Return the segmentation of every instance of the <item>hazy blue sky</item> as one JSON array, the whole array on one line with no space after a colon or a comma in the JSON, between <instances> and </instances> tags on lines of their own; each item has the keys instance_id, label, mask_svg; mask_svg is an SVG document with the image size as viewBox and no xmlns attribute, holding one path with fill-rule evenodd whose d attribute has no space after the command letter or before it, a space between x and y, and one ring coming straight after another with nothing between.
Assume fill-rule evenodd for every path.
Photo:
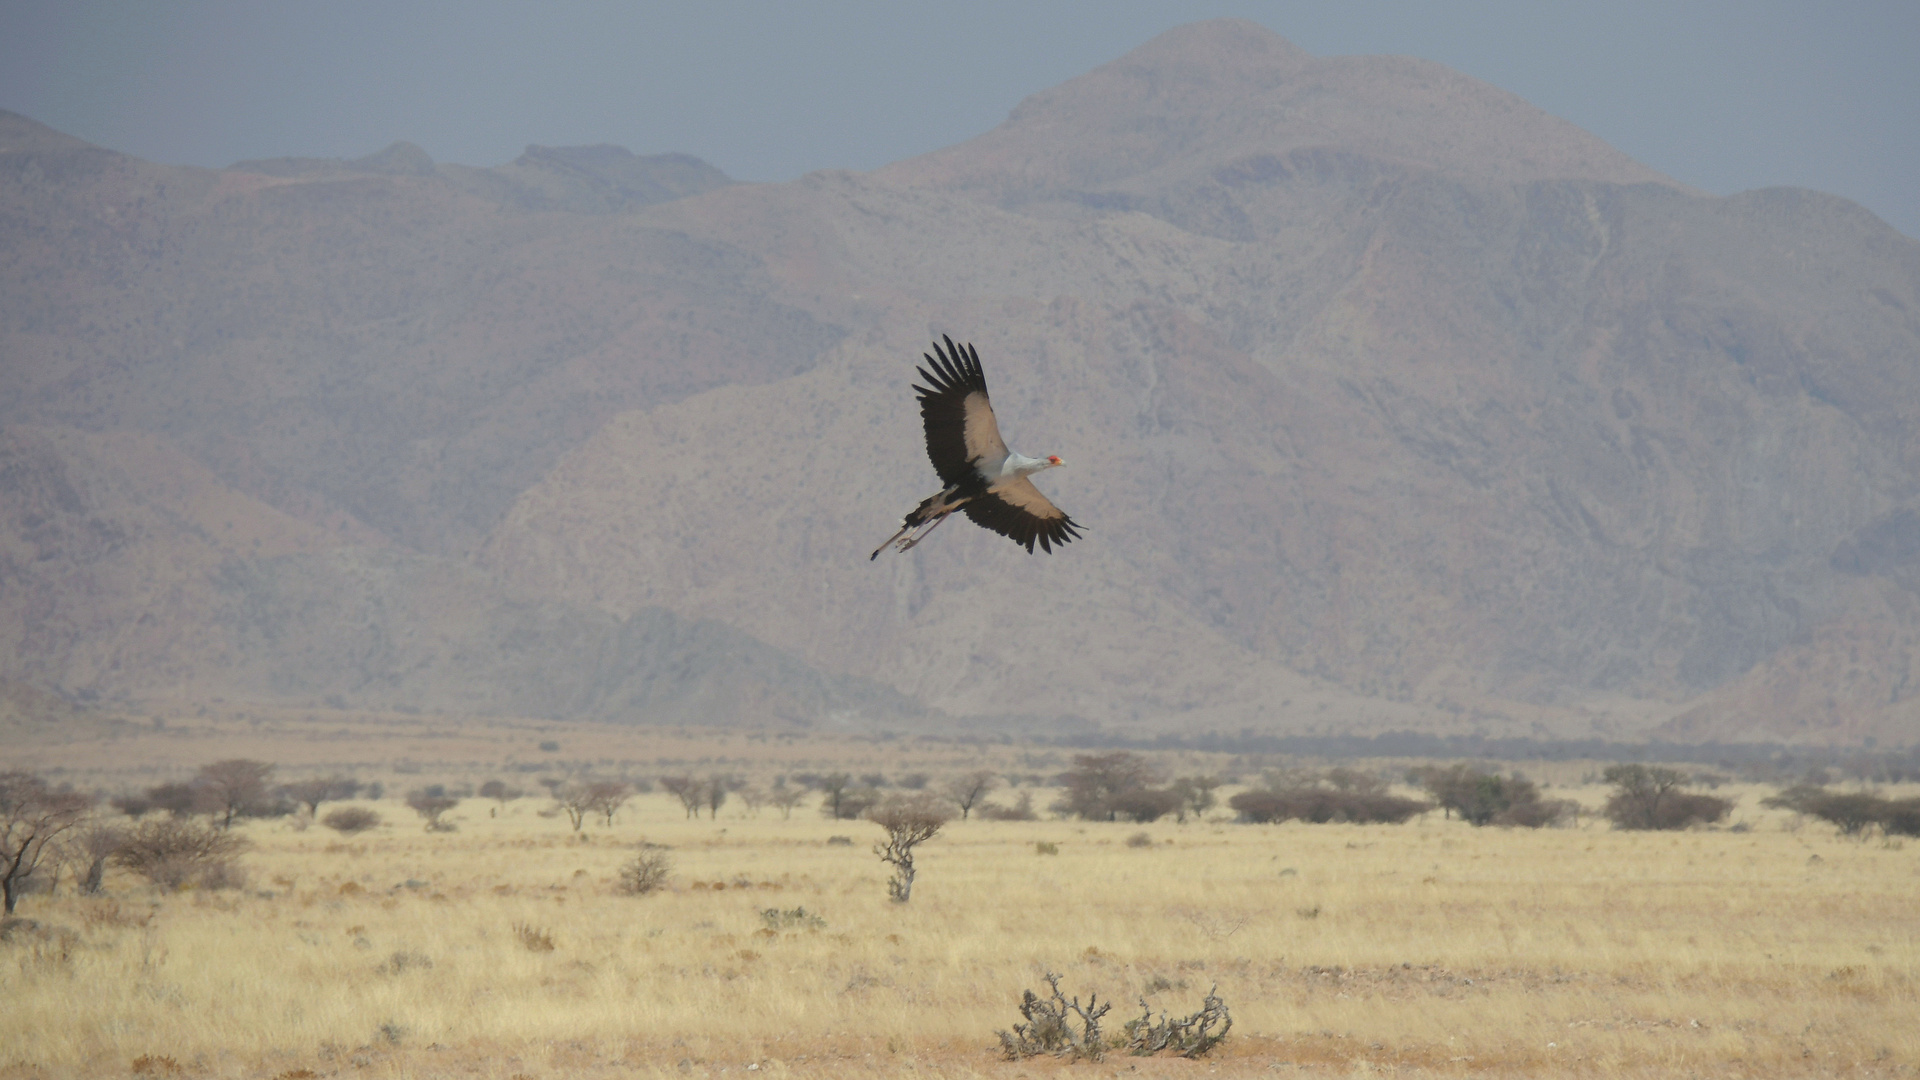
<instances>
[{"instance_id":1,"label":"hazy blue sky","mask_svg":"<svg viewBox=\"0 0 1920 1080\"><path fill-rule=\"evenodd\" d=\"M1718 194L1780 183L1813 187L1856 199L1911 236L1920 236L1920 4L1914 0L1514 2L1150 2L794 3L511 3L494 0L59 2L0 0L0 105L75 135L153 160L211 166L276 155L361 156L398 139L419 143L437 160L492 166L515 158L526 145L613 142L643 152L693 152L743 180L785 180L817 168L865 169L962 140L996 125L1021 98L1115 58L1173 25L1231 14L1262 22L1315 54L1402 53L1433 59L1523 96L1679 180Z\"/></svg>"}]
</instances>

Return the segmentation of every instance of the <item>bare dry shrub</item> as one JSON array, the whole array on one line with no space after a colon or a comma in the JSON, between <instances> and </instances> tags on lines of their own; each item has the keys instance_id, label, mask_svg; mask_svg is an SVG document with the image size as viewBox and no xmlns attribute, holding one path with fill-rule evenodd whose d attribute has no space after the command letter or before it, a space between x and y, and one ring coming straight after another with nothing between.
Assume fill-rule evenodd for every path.
<instances>
[{"instance_id":1,"label":"bare dry shrub","mask_svg":"<svg viewBox=\"0 0 1920 1080\"><path fill-rule=\"evenodd\" d=\"M69 969L80 944L80 935L66 927L14 916L0 916L0 945L19 950L21 962L28 966L46 969Z\"/></svg>"},{"instance_id":2,"label":"bare dry shrub","mask_svg":"<svg viewBox=\"0 0 1920 1080\"><path fill-rule=\"evenodd\" d=\"M396 975L411 970L430 970L434 965L432 959L421 952L406 950L397 950L390 955L388 959L376 968L377 973L384 975Z\"/></svg>"},{"instance_id":3,"label":"bare dry shrub","mask_svg":"<svg viewBox=\"0 0 1920 1080\"><path fill-rule=\"evenodd\" d=\"M62 834L80 825L92 799L79 793L54 788L39 777L23 770L0 771L0 894L5 898L0 913L13 914L19 893L32 882L36 868Z\"/></svg>"},{"instance_id":4,"label":"bare dry shrub","mask_svg":"<svg viewBox=\"0 0 1920 1080\"><path fill-rule=\"evenodd\" d=\"M556 947L551 933L544 929L525 922L515 922L512 926L513 934L527 950L538 952L552 952Z\"/></svg>"},{"instance_id":5,"label":"bare dry shrub","mask_svg":"<svg viewBox=\"0 0 1920 1080\"><path fill-rule=\"evenodd\" d=\"M790 909L768 908L760 910L760 916L766 930L777 932L784 929L800 929L816 931L824 929L827 924L824 918L814 913L808 912L802 905Z\"/></svg>"},{"instance_id":6,"label":"bare dry shrub","mask_svg":"<svg viewBox=\"0 0 1920 1080\"><path fill-rule=\"evenodd\" d=\"M1140 831L1129 836L1125 842L1126 846L1132 848L1150 848L1154 846L1154 842L1150 834L1144 831Z\"/></svg>"},{"instance_id":7,"label":"bare dry shrub","mask_svg":"<svg viewBox=\"0 0 1920 1080\"><path fill-rule=\"evenodd\" d=\"M381 816L371 809L360 807L344 807L331 811L322 821L323 825L343 835L354 835L379 826L382 822Z\"/></svg>"},{"instance_id":8,"label":"bare dry shrub","mask_svg":"<svg viewBox=\"0 0 1920 1080\"><path fill-rule=\"evenodd\" d=\"M158 1056L144 1054L132 1060L130 1070L135 1076L154 1076L177 1075L183 1071L182 1066L171 1056Z\"/></svg>"},{"instance_id":9,"label":"bare dry shrub","mask_svg":"<svg viewBox=\"0 0 1920 1080\"><path fill-rule=\"evenodd\" d=\"M1043 976L1051 991L1047 998L1041 998L1030 990L1024 991L1019 1011L1027 1023L1013 1025L1012 1031L996 1031L1007 1060L1016 1060L1043 1055L1100 1060L1107 1046L1098 1022L1110 1009L1112 1005L1098 1003L1096 994L1090 994L1084 1007L1077 997L1068 999L1058 986L1060 976L1050 971Z\"/></svg>"},{"instance_id":10,"label":"bare dry shrub","mask_svg":"<svg viewBox=\"0 0 1920 1080\"><path fill-rule=\"evenodd\" d=\"M1174 1018L1163 1012L1158 1021L1153 1020L1151 1007L1141 998L1142 1016L1123 1025L1125 1050L1133 1056L1147 1056L1171 1050L1180 1056L1192 1059L1204 1056L1224 1040L1233 1024L1227 1006L1217 995L1217 986L1208 992L1200 1010L1186 1017Z\"/></svg>"},{"instance_id":11,"label":"bare dry shrub","mask_svg":"<svg viewBox=\"0 0 1920 1080\"><path fill-rule=\"evenodd\" d=\"M938 833L950 818L950 811L943 800L924 792L909 796L892 796L872 808L868 813L869 819L886 831L886 840L874 847L875 854L896 869L888 884L889 898L898 903L908 903L916 873L913 858L915 848Z\"/></svg>"},{"instance_id":12,"label":"bare dry shrub","mask_svg":"<svg viewBox=\"0 0 1920 1080\"><path fill-rule=\"evenodd\" d=\"M188 819L156 818L145 820L131 830L113 858L120 865L165 889L176 890L196 884L208 888L236 887L242 880L233 859L250 845L245 838L218 827Z\"/></svg>"},{"instance_id":13,"label":"bare dry shrub","mask_svg":"<svg viewBox=\"0 0 1920 1080\"><path fill-rule=\"evenodd\" d=\"M1030 791L1021 791L1013 804L1009 806L1002 806L991 803L982 803L977 810L984 820L1007 821L1033 821L1039 818L1033 806L1032 795Z\"/></svg>"},{"instance_id":14,"label":"bare dry shrub","mask_svg":"<svg viewBox=\"0 0 1920 1080\"><path fill-rule=\"evenodd\" d=\"M643 850L619 870L617 887L620 892L630 895L648 895L664 887L672 873L672 860L661 850Z\"/></svg>"}]
</instances>

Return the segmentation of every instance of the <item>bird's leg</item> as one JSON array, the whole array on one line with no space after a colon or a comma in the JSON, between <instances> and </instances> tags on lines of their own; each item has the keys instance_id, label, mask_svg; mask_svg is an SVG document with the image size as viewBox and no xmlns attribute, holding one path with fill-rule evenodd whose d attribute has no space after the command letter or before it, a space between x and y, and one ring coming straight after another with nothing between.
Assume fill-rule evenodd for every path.
<instances>
[{"instance_id":1,"label":"bird's leg","mask_svg":"<svg viewBox=\"0 0 1920 1080\"><path fill-rule=\"evenodd\" d=\"M951 516L951 511L941 514L916 535L901 540L897 547L898 551L903 552L913 547L923 540L943 522Z\"/></svg>"},{"instance_id":2,"label":"bird's leg","mask_svg":"<svg viewBox=\"0 0 1920 1080\"><path fill-rule=\"evenodd\" d=\"M899 539L911 529L915 526L910 525L905 525L886 541L876 548L870 556L870 562L877 558L878 554Z\"/></svg>"}]
</instances>

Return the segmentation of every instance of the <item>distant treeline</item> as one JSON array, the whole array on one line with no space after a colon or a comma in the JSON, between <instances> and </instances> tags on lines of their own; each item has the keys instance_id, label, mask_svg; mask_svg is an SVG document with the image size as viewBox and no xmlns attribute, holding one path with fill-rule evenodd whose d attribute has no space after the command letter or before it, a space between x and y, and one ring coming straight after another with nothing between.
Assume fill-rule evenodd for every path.
<instances>
[{"instance_id":1,"label":"distant treeline","mask_svg":"<svg viewBox=\"0 0 1920 1080\"><path fill-rule=\"evenodd\" d=\"M1334 760L1389 758L1441 760L1556 761L1587 760L1712 766L1756 781L1795 776L1820 768L1885 782L1920 780L1920 745L1896 749L1870 747L1840 748L1793 746L1776 743L1739 743L1619 742L1596 739L1565 740L1469 735L1436 735L1398 730L1374 735L1280 735L1204 733L1137 738L1085 733L1035 740L1064 748L1085 749L1182 750L1245 755L1265 754Z\"/></svg>"}]
</instances>

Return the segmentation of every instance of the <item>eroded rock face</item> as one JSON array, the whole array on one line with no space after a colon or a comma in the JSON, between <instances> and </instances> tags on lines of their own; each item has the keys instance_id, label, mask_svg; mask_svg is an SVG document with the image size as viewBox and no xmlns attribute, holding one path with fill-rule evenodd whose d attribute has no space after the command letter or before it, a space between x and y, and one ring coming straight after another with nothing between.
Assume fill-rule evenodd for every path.
<instances>
[{"instance_id":1,"label":"eroded rock face","mask_svg":"<svg viewBox=\"0 0 1920 1080\"><path fill-rule=\"evenodd\" d=\"M436 561L425 600L303 627L306 656L347 655L324 637L363 622L495 643L605 620L610 642L649 611L728 629L781 657L765 680L807 683L799 713L928 706L985 721L1299 730L1413 728L1624 735L1660 724L1717 738L1915 732L1898 679L1851 675L1869 638L1873 672L1904 671L1920 632L1911 578L1915 417L1920 411L1920 247L1844 199L1784 189L1713 199L1686 190L1508 94L1418 60L1311 57L1248 23L1188 26L1030 101L980 139L865 175L822 173L785 185L727 185L693 165L602 148L534 152L484 182L398 148L329 172L175 170L121 158L14 119L0 129L0 239L19 256L0 269L0 423L46 431L135 431L197 467L278 554L228 544L200 501L149 528L129 505L90 517L126 534L115 554L78 542L26 560L47 524L2 514L15 569L0 587L43 595L140 550L170 587L170 603L213 612L212 598L354 595L369 549ZM909 389L913 361L937 332L976 343L1012 444L1068 460L1042 484L1091 534L1046 559L961 525L876 568L864 553L930 487ZM101 663L99 637L78 628L36 659L35 679L136 693L167 680L239 680L231 646L177 646L166 663ZM307 662L298 694L371 686L367 670ZM386 683L444 697L465 675L436 660ZM622 694L590 664L554 662L539 679ZM555 689L513 707L577 713L594 693ZM10 633L52 641L33 605L12 605ZM254 638L245 680L258 694L276 646ZM57 501L57 468L37 466L36 499ZM129 594L111 581L89 594L114 611Z\"/></svg>"}]
</instances>

